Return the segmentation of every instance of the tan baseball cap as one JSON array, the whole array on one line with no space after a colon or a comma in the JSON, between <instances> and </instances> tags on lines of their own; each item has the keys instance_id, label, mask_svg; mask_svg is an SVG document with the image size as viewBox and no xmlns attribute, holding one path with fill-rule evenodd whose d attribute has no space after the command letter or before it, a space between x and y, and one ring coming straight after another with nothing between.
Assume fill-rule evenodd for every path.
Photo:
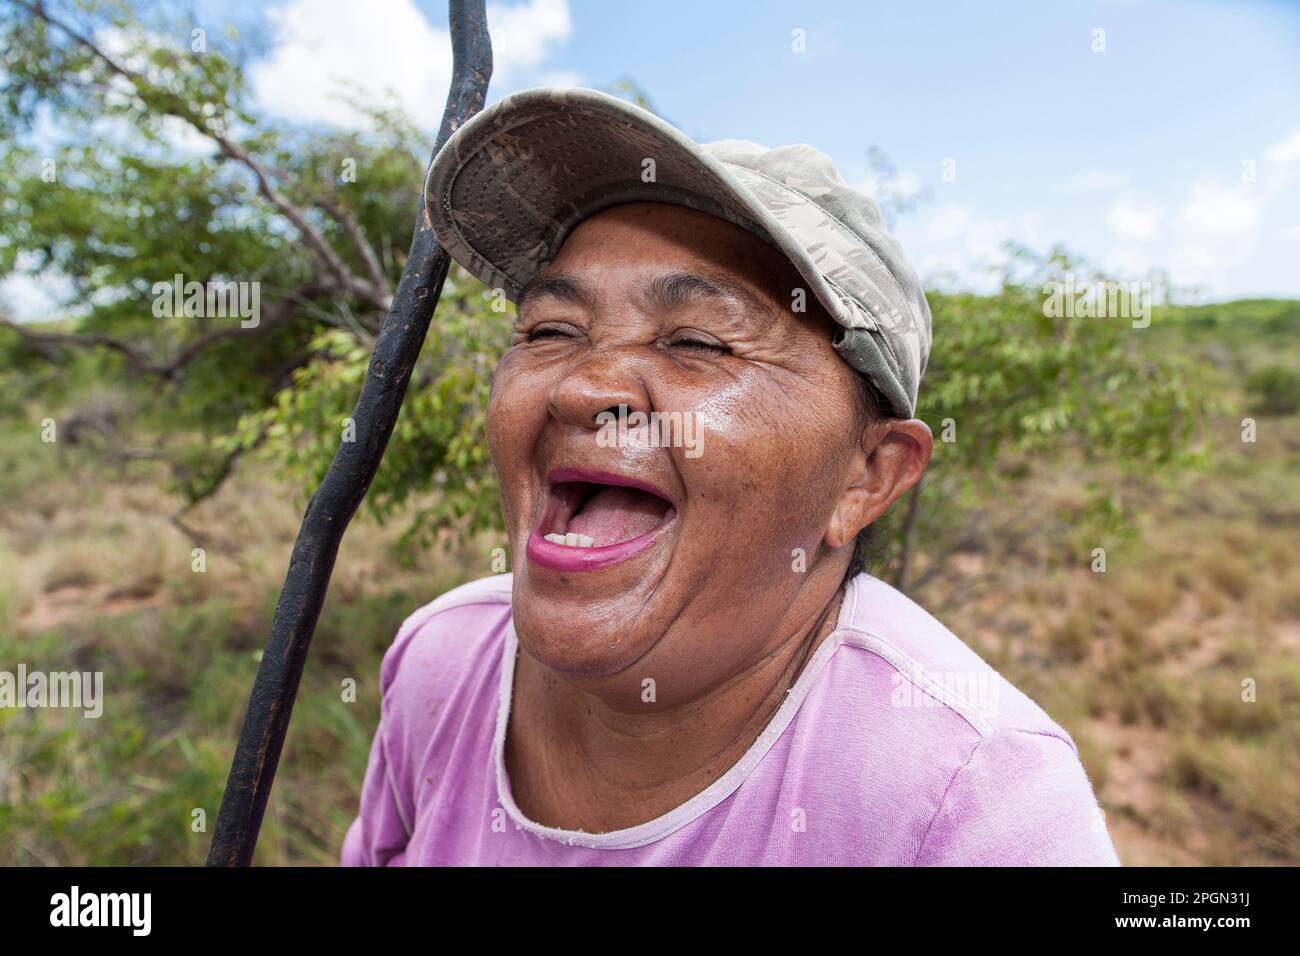
<instances>
[{"instance_id":1,"label":"tan baseball cap","mask_svg":"<svg viewBox=\"0 0 1300 956\"><path fill-rule=\"evenodd\" d=\"M768 148L741 139L699 144L651 112L595 90L536 88L508 96L470 119L448 140L429 169L424 200L438 239L453 258L478 279L516 301L524 285L553 259L567 236L583 219L616 204L640 201L670 202L720 217L761 237L786 255L839 327L832 342L838 353L877 387L897 415L911 417L930 348L931 314L919 280L884 225L874 200L847 185L828 156L805 144Z\"/></svg>"}]
</instances>

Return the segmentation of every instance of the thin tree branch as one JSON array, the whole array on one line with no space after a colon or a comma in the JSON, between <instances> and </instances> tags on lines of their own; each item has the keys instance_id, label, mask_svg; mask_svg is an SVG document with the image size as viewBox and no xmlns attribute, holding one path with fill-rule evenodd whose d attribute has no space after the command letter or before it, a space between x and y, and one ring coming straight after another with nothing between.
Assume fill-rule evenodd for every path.
<instances>
[{"instance_id":1,"label":"thin tree branch","mask_svg":"<svg viewBox=\"0 0 1300 956\"><path fill-rule=\"evenodd\" d=\"M387 311L392 301L384 282L376 285L359 277L352 271L311 221L307 211L296 205L277 189L267 169L241 146L224 133L212 127L208 120L195 112L179 95L156 87L146 78L120 63L90 38L48 12L42 3L32 3L27 0L11 0L83 46L112 72L126 80L140 93L146 93L163 105L161 112L181 120L215 143L221 156L241 164L252 173L260 193L292 223L305 244L326 271L334 277L343 290L381 311Z\"/></svg>"},{"instance_id":2,"label":"thin tree branch","mask_svg":"<svg viewBox=\"0 0 1300 956\"><path fill-rule=\"evenodd\" d=\"M288 300L273 304L255 327L248 328L235 324L216 329L188 343L169 359L160 361L124 341L99 333L64 333L41 331L0 316L0 325L15 332L32 345L43 348L102 347L121 354L134 367L144 373L171 380L215 343L234 337L260 335L286 321L294 314ZM332 291L332 286L312 283L286 294L299 303L309 302L311 298Z\"/></svg>"},{"instance_id":3,"label":"thin tree branch","mask_svg":"<svg viewBox=\"0 0 1300 956\"><path fill-rule=\"evenodd\" d=\"M164 366L157 363L126 343L108 336L94 333L76 334L45 332L30 328L0 316L0 326L10 329L18 334L30 344L48 352L50 348L83 347L103 347L122 354L136 369L153 374L164 374Z\"/></svg>"},{"instance_id":4,"label":"thin tree branch","mask_svg":"<svg viewBox=\"0 0 1300 956\"><path fill-rule=\"evenodd\" d=\"M372 246L366 239L359 225L347 211L325 198L321 197L314 200L314 204L325 211L344 228L365 265L373 286L386 292L389 288L389 283ZM385 305L382 310L387 311L389 305Z\"/></svg>"}]
</instances>

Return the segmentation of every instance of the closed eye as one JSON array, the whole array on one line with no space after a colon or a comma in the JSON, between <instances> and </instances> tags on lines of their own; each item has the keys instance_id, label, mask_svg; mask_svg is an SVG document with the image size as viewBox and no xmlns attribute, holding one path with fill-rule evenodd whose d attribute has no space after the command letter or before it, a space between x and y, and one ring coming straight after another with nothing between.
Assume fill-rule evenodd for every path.
<instances>
[{"instance_id":1,"label":"closed eye","mask_svg":"<svg viewBox=\"0 0 1300 956\"><path fill-rule=\"evenodd\" d=\"M572 337L571 333L566 329L554 326L543 326L534 328L525 333L526 341L534 341L547 338L567 338Z\"/></svg>"},{"instance_id":2,"label":"closed eye","mask_svg":"<svg viewBox=\"0 0 1300 956\"><path fill-rule=\"evenodd\" d=\"M713 352L717 354L731 354L731 349L728 347L715 342L711 342L699 339L679 339L668 344L672 347Z\"/></svg>"}]
</instances>

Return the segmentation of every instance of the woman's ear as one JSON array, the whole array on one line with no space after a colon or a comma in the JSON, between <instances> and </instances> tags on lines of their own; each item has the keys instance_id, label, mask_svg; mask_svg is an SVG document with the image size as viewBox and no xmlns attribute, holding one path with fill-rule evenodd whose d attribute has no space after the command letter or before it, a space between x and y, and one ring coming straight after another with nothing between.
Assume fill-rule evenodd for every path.
<instances>
[{"instance_id":1,"label":"woman's ear","mask_svg":"<svg viewBox=\"0 0 1300 956\"><path fill-rule=\"evenodd\" d=\"M878 519L894 501L913 487L920 479L929 463L933 448L932 432L920 419L885 419L872 422L864 431L860 448L854 459L849 478L827 528L825 543L833 551L854 540L860 530Z\"/></svg>"}]
</instances>

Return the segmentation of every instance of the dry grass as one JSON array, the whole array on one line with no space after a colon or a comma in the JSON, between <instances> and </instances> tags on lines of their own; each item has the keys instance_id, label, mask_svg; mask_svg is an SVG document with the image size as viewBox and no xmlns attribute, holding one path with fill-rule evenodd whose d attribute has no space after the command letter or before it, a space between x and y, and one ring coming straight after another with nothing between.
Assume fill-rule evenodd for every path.
<instances>
[{"instance_id":1,"label":"dry grass","mask_svg":"<svg viewBox=\"0 0 1300 956\"><path fill-rule=\"evenodd\" d=\"M66 458L31 469L42 476L9 496L0 515L0 660L39 670L103 670L106 700L103 718L86 720L79 711L0 711L0 864L199 864L211 836L192 827L195 809L213 824L236 736L302 506L259 469L249 468L183 521L188 532L169 520L181 503L168 496L145 464L119 476L88 459ZM422 554L410 567L401 567L391 548L397 532L358 520L344 544L302 687L267 822L256 859L260 864L332 863L354 812L377 713L378 660L405 615L457 582L488 573L488 546ZM344 703L339 687L346 676L358 680L357 703ZM205 571L195 571L193 548L204 548Z\"/></svg>"}]
</instances>

